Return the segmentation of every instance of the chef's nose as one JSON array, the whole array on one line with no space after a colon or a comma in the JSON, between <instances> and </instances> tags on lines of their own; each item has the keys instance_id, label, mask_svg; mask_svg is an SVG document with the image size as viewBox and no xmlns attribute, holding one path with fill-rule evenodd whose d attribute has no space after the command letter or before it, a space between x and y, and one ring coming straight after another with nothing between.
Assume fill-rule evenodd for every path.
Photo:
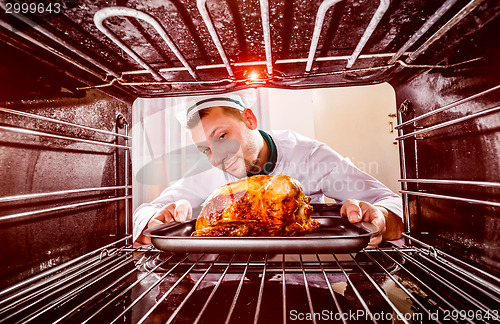
<instances>
[{"instance_id":1,"label":"chef's nose","mask_svg":"<svg viewBox=\"0 0 500 324\"><path fill-rule=\"evenodd\" d=\"M211 161L212 165L219 166L238 152L240 148L240 145L238 141L231 139L226 139L223 141L216 141L211 144L211 152L212 150Z\"/></svg>"},{"instance_id":2,"label":"chef's nose","mask_svg":"<svg viewBox=\"0 0 500 324\"><path fill-rule=\"evenodd\" d=\"M212 149L211 162L212 165L216 167L217 167L223 163L227 158L227 157L218 150Z\"/></svg>"}]
</instances>

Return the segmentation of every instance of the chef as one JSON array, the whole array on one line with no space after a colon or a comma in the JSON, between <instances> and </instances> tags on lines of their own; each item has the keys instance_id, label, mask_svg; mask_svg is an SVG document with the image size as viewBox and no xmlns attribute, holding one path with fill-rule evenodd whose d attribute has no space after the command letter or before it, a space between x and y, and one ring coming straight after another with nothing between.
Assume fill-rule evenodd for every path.
<instances>
[{"instance_id":1,"label":"chef","mask_svg":"<svg viewBox=\"0 0 500 324\"><path fill-rule=\"evenodd\" d=\"M187 128L199 151L207 157L213 167L199 172L191 172L175 183L164 190L158 198L137 208L133 215L134 229L134 242L150 244L150 238L142 234L144 229L174 220L182 222L192 217L193 207L199 207L214 190L227 183L244 177L259 174L279 175L285 174L298 180L313 203L324 202L324 196L331 197L342 204L341 215L348 218L351 223L363 221L375 224L381 232L370 239L369 247L375 247L383 240L392 240L400 238L403 230L401 198L374 178L358 169L350 162L325 144L315 140L307 138L289 130L273 131L258 130L256 117L244 95L237 93L229 94L208 96L198 100L178 111L178 118Z\"/></svg>"}]
</instances>

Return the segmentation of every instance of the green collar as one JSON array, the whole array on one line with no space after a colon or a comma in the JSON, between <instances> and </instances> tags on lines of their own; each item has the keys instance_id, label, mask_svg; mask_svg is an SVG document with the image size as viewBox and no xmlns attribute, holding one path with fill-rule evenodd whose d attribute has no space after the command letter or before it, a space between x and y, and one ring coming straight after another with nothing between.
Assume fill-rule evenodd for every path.
<instances>
[{"instance_id":1,"label":"green collar","mask_svg":"<svg viewBox=\"0 0 500 324\"><path fill-rule=\"evenodd\" d=\"M271 173L274 169L277 161L277 151L276 146L273 140L270 135L265 132L261 130L259 130L259 131L267 145L269 150L269 155L268 160L265 165L263 170L261 172L254 174L250 174L247 176L258 175L267 175Z\"/></svg>"}]
</instances>

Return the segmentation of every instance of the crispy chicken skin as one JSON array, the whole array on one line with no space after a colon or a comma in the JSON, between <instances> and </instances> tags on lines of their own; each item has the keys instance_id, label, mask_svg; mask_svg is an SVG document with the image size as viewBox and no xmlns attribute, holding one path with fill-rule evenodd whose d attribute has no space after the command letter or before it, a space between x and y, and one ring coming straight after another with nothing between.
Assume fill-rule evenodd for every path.
<instances>
[{"instance_id":1,"label":"crispy chicken skin","mask_svg":"<svg viewBox=\"0 0 500 324\"><path fill-rule=\"evenodd\" d=\"M313 208L309 205L310 197L304 195L301 185L297 180L285 175L272 176L268 175L256 175L229 183L216 190L205 202L196 223L196 230L191 236L282 236L301 235L312 232L321 225L317 220L310 218Z\"/></svg>"}]
</instances>

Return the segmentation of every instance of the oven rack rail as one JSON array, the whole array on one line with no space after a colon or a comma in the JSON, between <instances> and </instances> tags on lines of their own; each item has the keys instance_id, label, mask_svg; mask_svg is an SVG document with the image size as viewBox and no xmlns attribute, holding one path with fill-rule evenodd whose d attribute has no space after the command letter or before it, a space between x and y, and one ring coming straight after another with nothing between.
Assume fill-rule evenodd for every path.
<instances>
[{"instance_id":1,"label":"oven rack rail","mask_svg":"<svg viewBox=\"0 0 500 324\"><path fill-rule=\"evenodd\" d=\"M63 197L67 198L74 196L76 200L80 194L95 193L103 194L103 198L88 201L72 203L26 211L20 211L0 216L0 224L21 220L32 220L43 214L61 212L103 204L115 203L125 201L125 235L131 234L129 205L132 198L131 192L132 186L129 177L129 158L131 147L129 143L132 138L128 134L129 125L125 117L121 114L116 115L116 131L110 131L69 122L40 115L4 107L0 107L0 117L7 116L11 122L0 125L0 132L9 132L36 138L46 138L54 140L61 140L92 145L95 149L106 148L104 152L117 154L118 150L124 150L123 166L125 175L123 183L112 186L107 186L87 188L67 189L55 191L13 195L0 197L0 204L5 204L40 200L41 199ZM58 126L62 128L75 129L82 133L88 132L87 136L81 135L69 135L62 131L56 132L26 127L25 120L29 123L46 123ZM123 145L118 144L118 139L123 139ZM118 130L123 127L123 134ZM14 119L9 117L15 117L20 119ZM30 143L37 143L30 140Z\"/></svg>"},{"instance_id":2,"label":"oven rack rail","mask_svg":"<svg viewBox=\"0 0 500 324\"><path fill-rule=\"evenodd\" d=\"M411 225L409 206L409 200L411 196L416 197L423 197L449 200L457 202L488 206L500 208L500 201L496 200L477 199L460 196L439 194L428 192L419 188L420 184L443 185L452 185L480 187L488 188L492 190L496 190L500 189L500 182L488 181L474 181L454 179L438 179L408 178L407 168L412 161L408 161L405 152L405 145L413 143L415 152L416 152L420 141L427 140L431 140L438 130L455 125L494 115L500 114L500 106L496 105L482 110L470 113L466 113L458 117L431 125L421 126L421 123L431 120L429 117L444 113L458 106L464 105L468 105L472 106L489 95L498 94L500 90L500 85L496 85L469 96L460 99L432 110L426 113L404 120L409 111L411 103L406 101L401 104L397 114L398 123L395 127L398 131L398 137L395 138L399 142L400 148L400 155L402 178L397 180L401 183L403 189L399 191L403 196L406 231L411 232L410 223ZM409 184L417 184L417 190L408 190ZM418 163L415 166L418 172Z\"/></svg>"},{"instance_id":3,"label":"oven rack rail","mask_svg":"<svg viewBox=\"0 0 500 324\"><path fill-rule=\"evenodd\" d=\"M0 292L0 323L28 323L32 322L71 323L115 323L122 322L143 323L159 316L168 323L189 319L193 323L206 322L207 313L221 315L220 319L211 322L240 322L243 311L243 322L264 323L270 318L288 324L301 316L308 316L314 324L327 316L346 323L353 319L384 323L389 313L406 323L422 320L428 322L487 323L498 322L500 306L500 279L475 267L408 236L414 246L390 246L348 254L334 255L260 255L174 254L158 251L151 246L136 248L123 244L126 237L72 261L54 268ZM201 303L192 302L202 291L206 291ZM412 307L401 307L398 298L408 301ZM295 309L297 300L301 300L301 314ZM223 298L227 301L227 308L216 302ZM232 287L231 293L221 296L228 286ZM318 290L323 294L318 305ZM240 309L249 306L250 311ZM249 298L249 289L254 293ZM270 303L277 306L270 309Z\"/></svg>"},{"instance_id":4,"label":"oven rack rail","mask_svg":"<svg viewBox=\"0 0 500 324\"><path fill-rule=\"evenodd\" d=\"M447 0L421 25L395 53L361 54L363 49L378 26L390 4L390 0L380 0L378 5L351 55L343 56L316 57L320 38L323 30L326 12L342 0L324 0L317 10L307 57L295 59L273 59L269 6L268 0L259 0L265 61L241 62L231 62L226 50L214 24L212 14L207 7L207 0L196 0L197 9L212 41L216 48L222 63L192 66L166 31L167 21L164 25L156 18L145 12L125 7L106 7L97 12L94 17L94 25L134 61L141 66L144 70L115 71L88 54L65 41L57 35L21 14L11 14L16 18L42 35L58 42L92 67L87 66L58 50L35 40L31 35L19 30L17 35L96 77L106 83L79 88L81 89L100 88L116 85L124 86L133 92L146 95L168 94L174 85L197 85L207 86L206 92L214 86L225 89L229 89L239 84L286 84L291 87L296 87L296 79L319 77L327 75L349 74L351 78L356 78L355 73L361 73L360 80L378 80L386 71L398 72L405 68L450 68L446 65L411 65L412 62L485 1L483 0L471 0L466 3L450 18L446 21L433 33L427 35L428 31L440 21L456 4L458 0ZM182 66L176 67L158 68L147 62L110 28L104 24L105 20L112 17L125 17L138 19L151 26L166 44ZM253 67L265 67L265 75L256 77L239 77L235 75L234 69L240 66ZM335 61L345 62L345 67L337 71L318 72L313 68L314 62ZM304 72L296 75L285 75L275 69L281 65L294 65L298 63L305 64ZM197 73L204 70L222 69L226 70L227 76L209 80L202 80ZM385 64L364 66L360 68L353 68L356 61L375 57L388 59ZM193 80L175 79L178 72L187 72ZM149 75L152 80L132 80L133 75ZM6 29L12 29L8 22L0 21L0 26ZM147 89L142 86L163 86L162 89ZM415 44L419 46L413 51L407 51ZM426 35L427 39L420 40Z\"/></svg>"}]
</instances>

